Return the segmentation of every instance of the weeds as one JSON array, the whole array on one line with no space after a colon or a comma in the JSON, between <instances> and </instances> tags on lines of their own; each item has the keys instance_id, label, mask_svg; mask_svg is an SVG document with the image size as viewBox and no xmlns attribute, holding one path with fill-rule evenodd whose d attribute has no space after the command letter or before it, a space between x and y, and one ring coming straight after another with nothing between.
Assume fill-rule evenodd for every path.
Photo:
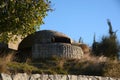
<instances>
[{"instance_id":1,"label":"weeds","mask_svg":"<svg viewBox=\"0 0 120 80\"><path fill-rule=\"evenodd\" d=\"M120 61L114 60L109 60L111 61L107 62L105 68L104 66L104 71L103 76L117 77L119 77L120 79Z\"/></svg>"},{"instance_id":2,"label":"weeds","mask_svg":"<svg viewBox=\"0 0 120 80\"><path fill-rule=\"evenodd\" d=\"M101 76L119 77L120 77L120 61L115 60L111 60L103 56L99 57L89 56L91 55L83 56L85 57L79 60L77 59L69 59L59 58L54 56L51 58L41 59L29 62L23 63L16 62L11 59L13 59L13 55L11 54L4 57L5 58L0 58L0 72L11 73L25 72L29 74L33 73L46 74L65 74L84 75Z\"/></svg>"}]
</instances>

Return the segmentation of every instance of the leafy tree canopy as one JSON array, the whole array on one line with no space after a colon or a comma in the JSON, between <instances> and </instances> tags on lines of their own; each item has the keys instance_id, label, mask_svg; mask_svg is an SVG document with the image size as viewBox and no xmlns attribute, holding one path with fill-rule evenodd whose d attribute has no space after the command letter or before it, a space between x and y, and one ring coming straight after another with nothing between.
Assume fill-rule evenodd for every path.
<instances>
[{"instance_id":1,"label":"leafy tree canopy","mask_svg":"<svg viewBox=\"0 0 120 80\"><path fill-rule=\"evenodd\" d=\"M47 11L50 11L51 10L50 5L50 1L48 0L0 0L0 41L9 41L10 37L12 37L14 35L19 35L24 36L30 34L34 32L38 29L39 29L40 25L43 24L43 19L46 15L47 17Z\"/></svg>"}]
</instances>

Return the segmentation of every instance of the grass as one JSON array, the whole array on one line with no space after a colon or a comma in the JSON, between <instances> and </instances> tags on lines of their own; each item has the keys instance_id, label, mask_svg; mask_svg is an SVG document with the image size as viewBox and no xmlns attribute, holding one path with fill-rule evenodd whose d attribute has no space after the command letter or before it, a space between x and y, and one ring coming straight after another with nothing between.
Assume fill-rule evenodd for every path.
<instances>
[{"instance_id":1,"label":"grass","mask_svg":"<svg viewBox=\"0 0 120 80\"><path fill-rule=\"evenodd\" d=\"M4 56L2 56L0 58L0 74L2 72L6 72L7 73L8 72L7 68L7 64L11 62L13 57L13 54L12 53Z\"/></svg>"},{"instance_id":2,"label":"grass","mask_svg":"<svg viewBox=\"0 0 120 80\"><path fill-rule=\"evenodd\" d=\"M36 72L40 72L38 73L42 72L37 68L28 64L24 63L11 62L6 65L9 67L8 70L13 73L18 73L19 72L24 73L25 72L29 74L29 73Z\"/></svg>"},{"instance_id":3,"label":"grass","mask_svg":"<svg viewBox=\"0 0 120 80\"><path fill-rule=\"evenodd\" d=\"M80 60L76 59L69 59L59 58L55 56L54 56L51 58L42 59L36 60L30 62L20 63L12 60L14 56L11 54L0 58L0 72L11 73L16 73L21 72L21 73L25 72L29 74L33 73L46 74L66 74L83 75L100 76L105 76L116 77L120 77L120 61L115 60L111 60L107 58L102 56L100 57L96 57L88 55L84 56L85 57Z\"/></svg>"},{"instance_id":4,"label":"grass","mask_svg":"<svg viewBox=\"0 0 120 80\"><path fill-rule=\"evenodd\" d=\"M120 61L114 60L112 60L106 63L106 67L105 65L103 72L104 71L103 75L106 76L116 77L120 77Z\"/></svg>"}]
</instances>

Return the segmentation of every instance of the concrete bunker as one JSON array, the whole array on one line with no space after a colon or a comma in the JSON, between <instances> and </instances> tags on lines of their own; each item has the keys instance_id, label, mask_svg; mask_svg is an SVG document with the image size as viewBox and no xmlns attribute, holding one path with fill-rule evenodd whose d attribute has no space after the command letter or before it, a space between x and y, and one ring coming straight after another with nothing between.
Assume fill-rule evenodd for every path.
<instances>
[{"instance_id":1,"label":"concrete bunker","mask_svg":"<svg viewBox=\"0 0 120 80\"><path fill-rule=\"evenodd\" d=\"M71 58L73 59L75 58L80 59L82 57L83 53L82 49L81 48L81 47L74 45L71 44L71 40L72 41L69 37L62 33L56 31L48 30L43 30L36 32L28 36L22 40L18 47L18 51L19 51L18 55L22 57L20 58L25 58L21 60L25 60L29 57L33 59L45 58L52 57L53 55L55 56L67 58Z\"/></svg>"}]
</instances>

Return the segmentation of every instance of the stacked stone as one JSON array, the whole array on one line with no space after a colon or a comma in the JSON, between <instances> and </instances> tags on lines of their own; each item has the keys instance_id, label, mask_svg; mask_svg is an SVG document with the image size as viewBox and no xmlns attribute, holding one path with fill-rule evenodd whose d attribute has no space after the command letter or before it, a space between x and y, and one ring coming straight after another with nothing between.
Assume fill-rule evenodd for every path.
<instances>
[{"instance_id":1,"label":"stacked stone","mask_svg":"<svg viewBox=\"0 0 120 80\"><path fill-rule=\"evenodd\" d=\"M2 73L0 75L0 80L120 80L120 78L116 78L106 77L95 76L91 76L77 75L53 75L43 74L45 75L41 74L33 74L29 75L25 73L19 73L14 75L10 75Z\"/></svg>"}]
</instances>

